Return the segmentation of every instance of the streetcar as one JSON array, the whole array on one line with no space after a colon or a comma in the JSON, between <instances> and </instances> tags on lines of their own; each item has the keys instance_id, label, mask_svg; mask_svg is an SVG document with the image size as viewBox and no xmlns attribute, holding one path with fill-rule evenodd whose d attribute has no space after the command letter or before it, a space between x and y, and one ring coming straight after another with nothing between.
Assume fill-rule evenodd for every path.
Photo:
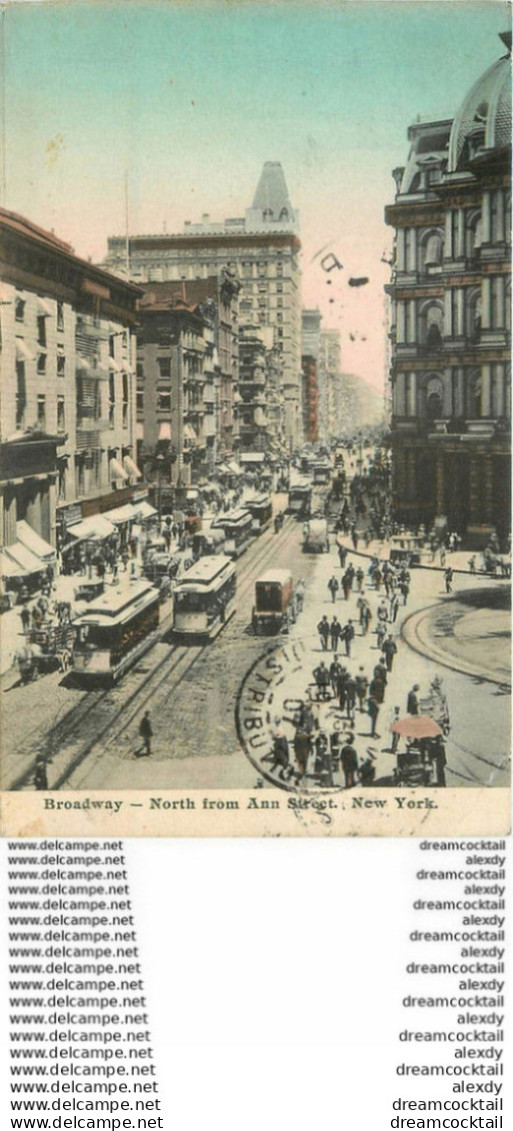
<instances>
[{"instance_id":1,"label":"streetcar","mask_svg":"<svg viewBox=\"0 0 513 1131\"><path fill-rule=\"evenodd\" d=\"M88 609L73 622L75 637L73 645L73 662L75 674L84 679L117 682L142 654L155 644L159 636L159 591L147 581L133 581L126 587L113 587L91 602Z\"/></svg>"},{"instance_id":2,"label":"streetcar","mask_svg":"<svg viewBox=\"0 0 513 1131\"><path fill-rule=\"evenodd\" d=\"M252 516L254 533L258 535L266 529L271 523L273 511L271 498L267 493L250 499L245 502L245 506Z\"/></svg>"},{"instance_id":3,"label":"streetcar","mask_svg":"<svg viewBox=\"0 0 513 1131\"><path fill-rule=\"evenodd\" d=\"M289 489L287 511L292 514L297 518L305 518L309 517L311 511L312 497L312 488L310 483L291 485Z\"/></svg>"},{"instance_id":4,"label":"streetcar","mask_svg":"<svg viewBox=\"0 0 513 1131\"><path fill-rule=\"evenodd\" d=\"M330 483L332 470L329 462L320 461L313 464L312 475L313 483L321 485L328 484Z\"/></svg>"},{"instance_id":5,"label":"streetcar","mask_svg":"<svg viewBox=\"0 0 513 1131\"><path fill-rule=\"evenodd\" d=\"M284 569L275 569L266 571L255 583L255 604L252 611L252 626L254 634L284 631L288 631L296 616L293 581L291 571Z\"/></svg>"},{"instance_id":6,"label":"streetcar","mask_svg":"<svg viewBox=\"0 0 513 1131\"><path fill-rule=\"evenodd\" d=\"M186 577L176 585L174 592L174 612L173 635L187 641L192 641L204 638L212 639L218 634L235 611L236 577L235 565L227 555L216 555L200 558L188 571Z\"/></svg>"},{"instance_id":7,"label":"streetcar","mask_svg":"<svg viewBox=\"0 0 513 1131\"><path fill-rule=\"evenodd\" d=\"M235 558L241 555L246 549L253 537L253 519L251 513L246 509L241 509L219 516L212 524L212 529L223 529L226 539L224 550L225 554Z\"/></svg>"}]
</instances>

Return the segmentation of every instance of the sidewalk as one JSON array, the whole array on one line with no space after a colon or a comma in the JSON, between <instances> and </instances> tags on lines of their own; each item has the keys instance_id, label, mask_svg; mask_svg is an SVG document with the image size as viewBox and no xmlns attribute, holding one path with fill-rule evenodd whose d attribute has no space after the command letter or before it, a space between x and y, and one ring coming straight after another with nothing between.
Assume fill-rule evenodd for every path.
<instances>
[{"instance_id":1,"label":"sidewalk","mask_svg":"<svg viewBox=\"0 0 513 1131\"><path fill-rule=\"evenodd\" d=\"M446 551L446 561L444 567L440 563L439 551L436 552L434 561L426 560L410 568L416 570L424 570L435 571L443 574L447 567L451 567L455 573L464 573L481 581L485 580L505 582L506 578L496 577L478 570L474 574L470 569L468 563L472 556L478 557L477 553L459 550L454 552ZM359 537L357 550L354 549L351 537L348 535L336 534L336 543L345 546L353 555L370 559L375 557L382 561L389 559L391 549L398 549L397 544L389 541L373 539L366 547L361 537ZM404 549L405 555L414 551Z\"/></svg>"}]
</instances>

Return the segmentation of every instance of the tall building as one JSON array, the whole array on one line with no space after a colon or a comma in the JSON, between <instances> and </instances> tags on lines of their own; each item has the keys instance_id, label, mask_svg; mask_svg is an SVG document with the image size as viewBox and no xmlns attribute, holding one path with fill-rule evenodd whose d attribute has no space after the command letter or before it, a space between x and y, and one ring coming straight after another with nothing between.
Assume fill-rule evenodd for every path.
<instances>
[{"instance_id":1,"label":"tall building","mask_svg":"<svg viewBox=\"0 0 513 1131\"><path fill-rule=\"evenodd\" d=\"M509 50L482 75L465 97L454 119L413 124L408 131L410 149L406 167L393 171L397 190L394 204L386 208L386 222L395 228L395 261L388 291L392 299L391 356L393 481L396 515L403 521L431 524L437 516L445 516L451 528L459 531L471 547L485 544L494 530L504 537L510 522L510 481L511 375L510 371L511 143L511 77ZM510 49L510 35L500 36Z\"/></svg>"},{"instance_id":2,"label":"tall building","mask_svg":"<svg viewBox=\"0 0 513 1131\"><path fill-rule=\"evenodd\" d=\"M0 339L2 386L0 464L0 531L7 573L31 564L18 542L27 535L27 527L52 547L65 546L72 536L81 537L77 529L82 520L101 513L118 511L121 505L134 517L131 505L148 493L137 488L141 475L135 461L135 339L136 305L139 289L77 257L70 246L16 213L0 209L0 276L1 282Z\"/></svg>"},{"instance_id":3,"label":"tall building","mask_svg":"<svg viewBox=\"0 0 513 1131\"><path fill-rule=\"evenodd\" d=\"M284 400L282 390L283 357L280 350L274 346L272 328L245 325L240 327L239 384L238 410L240 441L240 453L259 452L266 453L273 457L279 457L283 450L284 440Z\"/></svg>"},{"instance_id":4,"label":"tall building","mask_svg":"<svg viewBox=\"0 0 513 1131\"><path fill-rule=\"evenodd\" d=\"M305 441L313 443L319 439L319 386L318 367L321 350L321 333L322 315L318 309L302 309L302 367L303 385L302 396L303 418L303 433Z\"/></svg>"},{"instance_id":5,"label":"tall building","mask_svg":"<svg viewBox=\"0 0 513 1131\"><path fill-rule=\"evenodd\" d=\"M321 439L329 441L340 433L344 426L342 390L341 357L341 339L339 330L325 328L321 330L320 339L320 350L318 366L319 401L319 430Z\"/></svg>"},{"instance_id":6,"label":"tall building","mask_svg":"<svg viewBox=\"0 0 513 1131\"><path fill-rule=\"evenodd\" d=\"M240 311L241 322L262 327L271 327L274 335L274 345L283 355L282 391L284 396L285 428L288 446L295 446L301 438L301 306L299 216L292 206L280 162L265 162L251 207L244 217L215 222L206 214L200 223L186 222L181 234L131 235L127 244L126 237L109 237L105 267L121 277L126 277L128 260L131 279L136 282L203 279L227 266L235 270L241 282Z\"/></svg>"}]
</instances>

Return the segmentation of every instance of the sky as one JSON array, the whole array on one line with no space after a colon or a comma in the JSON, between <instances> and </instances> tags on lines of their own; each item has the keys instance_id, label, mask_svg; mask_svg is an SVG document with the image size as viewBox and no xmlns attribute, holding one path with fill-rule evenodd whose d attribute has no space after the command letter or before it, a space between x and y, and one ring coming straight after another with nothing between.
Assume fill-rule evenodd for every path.
<instances>
[{"instance_id":1,"label":"sky","mask_svg":"<svg viewBox=\"0 0 513 1131\"><path fill-rule=\"evenodd\" d=\"M281 160L293 205L300 210L304 306L320 306L324 325L341 330L343 368L382 388L386 367L383 289L390 271L380 258L391 249L392 230L384 225L384 207L394 199L393 168L406 163L410 122L453 117L470 86L505 50L497 35L509 27L509 4L492 0L372 0L347 3L316 0L167 0L8 1L4 9L5 93L5 195L2 203L72 243L78 254L102 262L108 236L125 232L125 172L128 186L130 232L182 231L184 219L240 217L250 205L264 160ZM325 274L315 253L324 247L336 254L344 269ZM350 275L368 276L370 284L355 291L347 286Z\"/></svg>"}]
</instances>

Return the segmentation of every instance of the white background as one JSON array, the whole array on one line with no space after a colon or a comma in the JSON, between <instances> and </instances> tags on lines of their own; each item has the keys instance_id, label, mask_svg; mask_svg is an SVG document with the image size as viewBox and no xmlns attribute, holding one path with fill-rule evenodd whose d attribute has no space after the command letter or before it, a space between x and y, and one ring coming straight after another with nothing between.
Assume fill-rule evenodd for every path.
<instances>
[{"instance_id":1,"label":"white background","mask_svg":"<svg viewBox=\"0 0 513 1131\"><path fill-rule=\"evenodd\" d=\"M132 900L166 1130L273 1131L308 1131L322 1127L377 1131L390 1125L395 1097L450 1096L448 1081L433 1085L402 1081L394 1071L399 1061L447 1061L449 1053L439 1049L435 1057L419 1044L414 1052L398 1042L400 1029L433 1026L433 1011L422 1021L401 1007L402 998L415 988L404 972L407 963L420 957L407 936L420 923L410 908L413 900L427 894L415 880L415 873L429 861L416 840L242 841L133 840L124 842ZM431 993L450 989L431 979ZM437 1015L441 1027L450 1028L450 1017ZM8 960L2 955L3 993ZM435 961L444 961L443 948L438 946ZM434 929L441 924L424 921L424 929Z\"/></svg>"}]
</instances>

